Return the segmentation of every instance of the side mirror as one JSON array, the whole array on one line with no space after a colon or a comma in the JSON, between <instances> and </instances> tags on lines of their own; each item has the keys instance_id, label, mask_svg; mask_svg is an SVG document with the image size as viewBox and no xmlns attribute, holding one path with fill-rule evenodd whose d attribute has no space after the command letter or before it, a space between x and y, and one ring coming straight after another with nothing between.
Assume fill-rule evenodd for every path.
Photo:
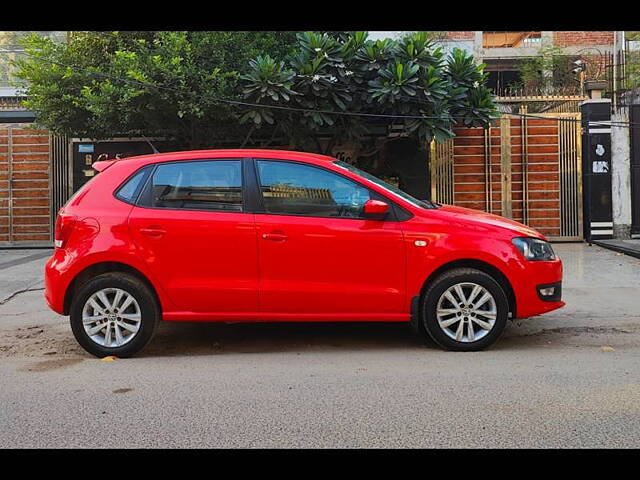
<instances>
[{"instance_id":1,"label":"side mirror","mask_svg":"<svg viewBox=\"0 0 640 480\"><path fill-rule=\"evenodd\" d=\"M378 220L383 220L387 215L389 211L389 206L386 202L378 200L370 199L364 205L363 211L365 219Z\"/></svg>"}]
</instances>

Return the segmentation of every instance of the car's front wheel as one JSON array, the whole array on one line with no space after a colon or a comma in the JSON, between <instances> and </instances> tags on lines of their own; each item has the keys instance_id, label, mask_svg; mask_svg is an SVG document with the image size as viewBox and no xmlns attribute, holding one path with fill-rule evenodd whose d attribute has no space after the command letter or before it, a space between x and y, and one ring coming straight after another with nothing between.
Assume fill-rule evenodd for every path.
<instances>
[{"instance_id":1,"label":"car's front wheel","mask_svg":"<svg viewBox=\"0 0 640 480\"><path fill-rule=\"evenodd\" d=\"M110 356L127 357L134 355L150 341L156 330L160 317L160 310L154 295L146 284L134 276L119 272L112 272L99 275L88 281L75 294L70 310L70 323L75 338L86 351L98 357Z\"/></svg>"},{"instance_id":2,"label":"car's front wheel","mask_svg":"<svg viewBox=\"0 0 640 480\"><path fill-rule=\"evenodd\" d=\"M493 277L479 270L470 268L457 268L443 273L431 283L422 300L422 319L426 332L440 346L448 350L463 351L474 351L481 350L493 344L500 336L505 328L509 309L507 297L502 287Z\"/></svg>"}]
</instances>

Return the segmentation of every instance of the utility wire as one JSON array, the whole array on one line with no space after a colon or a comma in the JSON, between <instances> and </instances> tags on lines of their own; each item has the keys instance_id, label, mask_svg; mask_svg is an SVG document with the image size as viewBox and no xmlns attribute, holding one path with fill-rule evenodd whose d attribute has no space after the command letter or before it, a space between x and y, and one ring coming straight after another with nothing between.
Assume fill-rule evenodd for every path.
<instances>
[{"instance_id":1,"label":"utility wire","mask_svg":"<svg viewBox=\"0 0 640 480\"><path fill-rule=\"evenodd\" d=\"M414 119L438 119L442 116L414 115L375 114L371 113L328 110L310 109L306 108L261 104L236 100L220 97L214 97L214 101L241 106L308 113L319 113L331 115L353 116L373 118ZM40 61L68 68L83 70L89 74L137 85L170 91L181 94L192 93L185 89L181 89L114 75L88 70L87 68L47 59L24 52L23 54ZM581 120L561 117L550 117L532 114L516 113L508 113L507 115L529 118L581 123ZM621 127L640 126L639 122L602 121L589 121L590 126L610 126ZM408 100L421 102L419 98L407 96ZM464 119L464 116L451 116L452 119ZM361 90L370 93L365 88Z\"/></svg>"}]
</instances>

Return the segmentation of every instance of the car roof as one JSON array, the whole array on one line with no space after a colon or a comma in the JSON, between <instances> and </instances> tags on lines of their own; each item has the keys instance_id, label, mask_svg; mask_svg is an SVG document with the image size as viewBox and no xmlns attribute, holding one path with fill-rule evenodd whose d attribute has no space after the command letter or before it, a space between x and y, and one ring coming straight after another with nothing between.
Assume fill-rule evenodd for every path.
<instances>
[{"instance_id":1,"label":"car roof","mask_svg":"<svg viewBox=\"0 0 640 480\"><path fill-rule=\"evenodd\" d=\"M213 158L274 158L286 160L287 159L305 161L312 163L323 163L336 161L335 158L320 154L304 152L283 150L259 149L211 149L209 150L197 150L150 154L123 158L118 161L140 160L146 163L187 160ZM147 160L153 160L153 162L147 162Z\"/></svg>"}]
</instances>

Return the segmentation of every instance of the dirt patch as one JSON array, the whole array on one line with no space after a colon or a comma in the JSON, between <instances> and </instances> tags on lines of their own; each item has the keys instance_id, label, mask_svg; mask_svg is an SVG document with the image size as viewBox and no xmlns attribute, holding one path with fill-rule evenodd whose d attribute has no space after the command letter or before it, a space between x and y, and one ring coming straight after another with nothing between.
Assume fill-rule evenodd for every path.
<instances>
[{"instance_id":1,"label":"dirt patch","mask_svg":"<svg viewBox=\"0 0 640 480\"><path fill-rule=\"evenodd\" d=\"M37 357L45 355L83 355L84 351L78 344L67 325L60 324L48 325L39 325L6 329L0 330L0 357L12 357L16 356Z\"/></svg>"},{"instance_id":2,"label":"dirt patch","mask_svg":"<svg viewBox=\"0 0 640 480\"><path fill-rule=\"evenodd\" d=\"M85 360L84 358L63 358L61 359L54 359L41 361L31 365L22 369L22 371L35 372L43 372L57 369L66 368L79 363Z\"/></svg>"}]
</instances>

